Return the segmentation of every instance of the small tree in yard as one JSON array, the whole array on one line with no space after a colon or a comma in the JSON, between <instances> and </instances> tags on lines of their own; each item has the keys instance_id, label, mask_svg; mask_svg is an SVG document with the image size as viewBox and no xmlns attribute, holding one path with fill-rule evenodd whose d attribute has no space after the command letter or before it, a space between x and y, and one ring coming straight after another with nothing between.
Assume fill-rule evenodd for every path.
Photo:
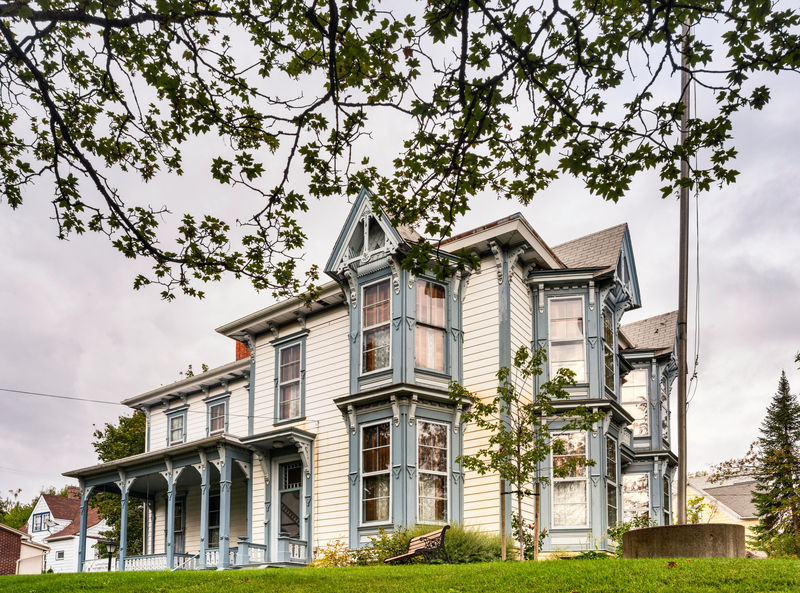
<instances>
[{"instance_id":1,"label":"small tree in yard","mask_svg":"<svg viewBox=\"0 0 800 593\"><path fill-rule=\"evenodd\" d=\"M715 468L710 480L717 481L736 476L753 476L757 484L752 500L756 507L760 522L754 529L756 536L755 541L758 547L770 553L800 555L800 449L798 445L800 438L800 406L795 395L790 394L790 386L784 371L780 377L778 389L767 411L767 416L761 426L761 437L754 443L745 458L726 461Z\"/></svg>"},{"instance_id":2,"label":"small tree in yard","mask_svg":"<svg viewBox=\"0 0 800 593\"><path fill-rule=\"evenodd\" d=\"M487 446L474 454L460 456L459 461L465 469L476 471L480 474L496 473L511 486L512 490L502 493L517 496L517 517L522 518L522 506L524 498L533 496L532 484L549 482L548 478L538 474L537 469L540 463L545 462L551 452L563 456L566 444L553 436L548 420L565 422L560 431L589 430L593 424L603 417L603 412L592 413L583 405L557 414L553 401L569 399L569 393L563 388L575 384L574 373L567 369L560 369L552 379L542 384L538 392L531 391L531 396L525 395L524 386L536 376L540 376L546 359L545 351L540 349L533 352L522 346L515 354L513 371L504 366L497 374L499 384L497 394L489 400L482 401L455 382L451 383L450 398L458 404L468 402L472 405L462 418L465 423L470 423L491 433ZM582 461L573 458L552 468L554 477L564 477L577 470ZM519 561L525 560L524 529L518 529ZM594 465L594 461L586 460L586 465Z\"/></svg>"}]
</instances>

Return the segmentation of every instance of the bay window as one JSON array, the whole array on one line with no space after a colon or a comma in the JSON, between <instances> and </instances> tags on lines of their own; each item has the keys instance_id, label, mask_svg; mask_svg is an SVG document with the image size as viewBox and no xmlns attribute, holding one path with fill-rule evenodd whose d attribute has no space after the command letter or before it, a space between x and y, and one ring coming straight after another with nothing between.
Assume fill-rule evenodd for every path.
<instances>
[{"instance_id":1,"label":"bay window","mask_svg":"<svg viewBox=\"0 0 800 593\"><path fill-rule=\"evenodd\" d=\"M617 473L617 441L611 437L606 437L606 473L607 483L606 488L607 492L607 527L613 527L618 521L618 496Z\"/></svg>"},{"instance_id":2,"label":"bay window","mask_svg":"<svg viewBox=\"0 0 800 593\"><path fill-rule=\"evenodd\" d=\"M444 287L424 280L417 280L416 305L415 348L415 366L441 371L445 371L445 359L444 354L446 317L445 312L446 297Z\"/></svg>"},{"instance_id":3,"label":"bay window","mask_svg":"<svg viewBox=\"0 0 800 593\"><path fill-rule=\"evenodd\" d=\"M390 367L391 311L390 282L387 278L386 280L364 287L363 292L362 345L362 373L370 372Z\"/></svg>"},{"instance_id":4,"label":"bay window","mask_svg":"<svg viewBox=\"0 0 800 593\"><path fill-rule=\"evenodd\" d=\"M418 421L418 522L447 522L448 512L448 425L422 421Z\"/></svg>"},{"instance_id":5,"label":"bay window","mask_svg":"<svg viewBox=\"0 0 800 593\"><path fill-rule=\"evenodd\" d=\"M585 337L583 311L583 300L580 296L575 298L554 298L549 300L550 310L549 337L550 341L550 371L552 378L560 368L571 369L575 374L575 381L582 382L586 380L585 365Z\"/></svg>"},{"instance_id":6,"label":"bay window","mask_svg":"<svg viewBox=\"0 0 800 593\"><path fill-rule=\"evenodd\" d=\"M649 436L647 389L647 369L635 369L627 375L621 389L621 402L626 411L633 416L634 420L632 427L633 436Z\"/></svg>"},{"instance_id":7,"label":"bay window","mask_svg":"<svg viewBox=\"0 0 800 593\"><path fill-rule=\"evenodd\" d=\"M623 476L623 521L629 521L637 516L641 516L650 517L649 474L629 474Z\"/></svg>"},{"instance_id":8,"label":"bay window","mask_svg":"<svg viewBox=\"0 0 800 593\"><path fill-rule=\"evenodd\" d=\"M389 421L362 427L361 437L362 445L361 460L362 484L361 495L362 519L363 523L390 521L391 481L391 433Z\"/></svg>"},{"instance_id":9,"label":"bay window","mask_svg":"<svg viewBox=\"0 0 800 593\"><path fill-rule=\"evenodd\" d=\"M553 526L582 526L588 524L587 504L588 500L588 489L586 465L586 433L569 433L555 436L554 440L563 442L564 446L563 454L553 454L553 468L562 467L573 461L578 461L564 477L553 476Z\"/></svg>"},{"instance_id":10,"label":"bay window","mask_svg":"<svg viewBox=\"0 0 800 593\"><path fill-rule=\"evenodd\" d=\"M669 400L668 393L662 384L660 392L661 406L661 432L663 440L669 442L670 436L670 423Z\"/></svg>"},{"instance_id":11,"label":"bay window","mask_svg":"<svg viewBox=\"0 0 800 593\"><path fill-rule=\"evenodd\" d=\"M615 394L615 387L616 369L614 349L614 336L613 323L611 314L607 313L603 315L604 345L605 386Z\"/></svg>"}]
</instances>

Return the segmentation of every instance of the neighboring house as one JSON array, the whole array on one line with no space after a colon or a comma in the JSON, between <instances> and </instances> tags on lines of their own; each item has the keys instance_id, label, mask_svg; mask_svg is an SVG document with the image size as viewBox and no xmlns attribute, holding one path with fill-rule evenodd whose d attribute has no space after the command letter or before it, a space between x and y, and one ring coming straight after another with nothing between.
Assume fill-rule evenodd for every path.
<instances>
[{"instance_id":1,"label":"neighboring house","mask_svg":"<svg viewBox=\"0 0 800 593\"><path fill-rule=\"evenodd\" d=\"M0 575L29 574L41 574L45 569L45 555L51 550L47 546L34 542L29 534L0 523Z\"/></svg>"},{"instance_id":2,"label":"neighboring house","mask_svg":"<svg viewBox=\"0 0 800 593\"><path fill-rule=\"evenodd\" d=\"M757 510L752 501L757 483L752 477L737 477L714 483L710 482L706 476L689 478L687 486L687 501L695 497L702 497L704 506L700 518L700 523L730 523L744 525L748 539L755 535L751 529L758 524Z\"/></svg>"},{"instance_id":3,"label":"neighboring house","mask_svg":"<svg viewBox=\"0 0 800 593\"><path fill-rule=\"evenodd\" d=\"M75 572L79 570L78 557L79 548L80 514L81 509L79 488L72 486L68 488L68 498L43 493L36 503L29 519L24 528L34 542L45 544L49 547L45 563L45 569L51 569L55 572ZM85 560L93 560L98 556L92 544L100 538L100 533L108 528L105 521L100 519L96 509L89 507L86 528L86 537L90 540L85 552Z\"/></svg>"},{"instance_id":4,"label":"neighboring house","mask_svg":"<svg viewBox=\"0 0 800 593\"><path fill-rule=\"evenodd\" d=\"M648 513L660 524L671 520L669 484L678 461L669 448L669 391L676 369L672 349L675 333L674 313L619 328L624 312L642 305L628 226L622 225L550 248L518 213L441 243L441 256L453 260L460 249L474 252L481 264L441 280L429 274L414 276L400 266L408 247L421 238L413 230L393 226L385 215L374 212L369 193L363 190L351 210L324 270L332 279L310 305L295 297L217 328L217 332L237 341L237 361L123 401L147 416L146 453L66 473L81 482L83 510L94 492L111 492L145 501L144 557L128 557L122 546L120 569L203 568L250 564L306 564L325 544L342 537L354 548L364 544L382 528L419 523L462 522L496 532L501 528L500 478L463 471L456 458L485 446L488 433L461 424L462 410L448 398L448 383L454 379L482 398L496 394L498 369L510 365L519 346L548 349L550 363L529 393L561 366L574 370L577 380L570 399L556 404L561 411L582 404L606 413L593 432L556 435L567 442L567 455L594 460L596 464L542 488L541 525L548 530L544 550L581 549L589 536L611 550L605 530L628 514ZM547 477L557 459L551 459L539 469ZM506 504L505 525L510 529L512 504ZM533 507L529 500L524 512L532 522Z\"/></svg>"}]
</instances>

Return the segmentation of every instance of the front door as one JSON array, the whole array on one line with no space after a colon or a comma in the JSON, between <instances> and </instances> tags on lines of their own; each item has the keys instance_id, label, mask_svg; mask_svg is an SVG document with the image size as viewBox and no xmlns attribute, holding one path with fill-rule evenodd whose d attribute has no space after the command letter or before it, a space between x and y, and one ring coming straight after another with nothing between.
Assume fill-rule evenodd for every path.
<instances>
[{"instance_id":1,"label":"front door","mask_svg":"<svg viewBox=\"0 0 800 593\"><path fill-rule=\"evenodd\" d=\"M278 495L280 503L280 522L279 535L285 537L300 538L300 526L302 487L302 461L280 464L279 473L280 478Z\"/></svg>"}]
</instances>

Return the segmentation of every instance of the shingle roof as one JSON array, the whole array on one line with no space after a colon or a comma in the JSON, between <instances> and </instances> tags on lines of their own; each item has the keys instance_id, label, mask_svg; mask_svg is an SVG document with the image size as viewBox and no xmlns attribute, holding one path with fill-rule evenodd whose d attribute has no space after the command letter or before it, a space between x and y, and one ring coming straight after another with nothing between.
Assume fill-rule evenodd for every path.
<instances>
[{"instance_id":1,"label":"shingle roof","mask_svg":"<svg viewBox=\"0 0 800 593\"><path fill-rule=\"evenodd\" d=\"M757 517L757 510L752 500L756 484L752 477L735 478L718 483L710 483L706 477L699 477L688 480L691 486L704 492L739 515L743 519Z\"/></svg>"},{"instance_id":2,"label":"shingle roof","mask_svg":"<svg viewBox=\"0 0 800 593\"><path fill-rule=\"evenodd\" d=\"M52 538L78 534L80 523L80 499L73 499L47 494L43 494L44 499L50 510L51 515L55 519L72 521L64 529L45 538L46 541ZM96 509L89 507L89 511L87 517L87 527L90 527L98 523L101 519Z\"/></svg>"},{"instance_id":3,"label":"shingle roof","mask_svg":"<svg viewBox=\"0 0 800 593\"><path fill-rule=\"evenodd\" d=\"M640 350L655 350L657 355L670 353L673 349L677 325L677 310L621 326L621 330L624 334L633 344L633 349Z\"/></svg>"},{"instance_id":4,"label":"shingle roof","mask_svg":"<svg viewBox=\"0 0 800 593\"><path fill-rule=\"evenodd\" d=\"M622 245L624 234L628 225L624 223L562 244L551 248L557 256L568 268L600 268L599 274L613 270L617 264Z\"/></svg>"}]
</instances>

